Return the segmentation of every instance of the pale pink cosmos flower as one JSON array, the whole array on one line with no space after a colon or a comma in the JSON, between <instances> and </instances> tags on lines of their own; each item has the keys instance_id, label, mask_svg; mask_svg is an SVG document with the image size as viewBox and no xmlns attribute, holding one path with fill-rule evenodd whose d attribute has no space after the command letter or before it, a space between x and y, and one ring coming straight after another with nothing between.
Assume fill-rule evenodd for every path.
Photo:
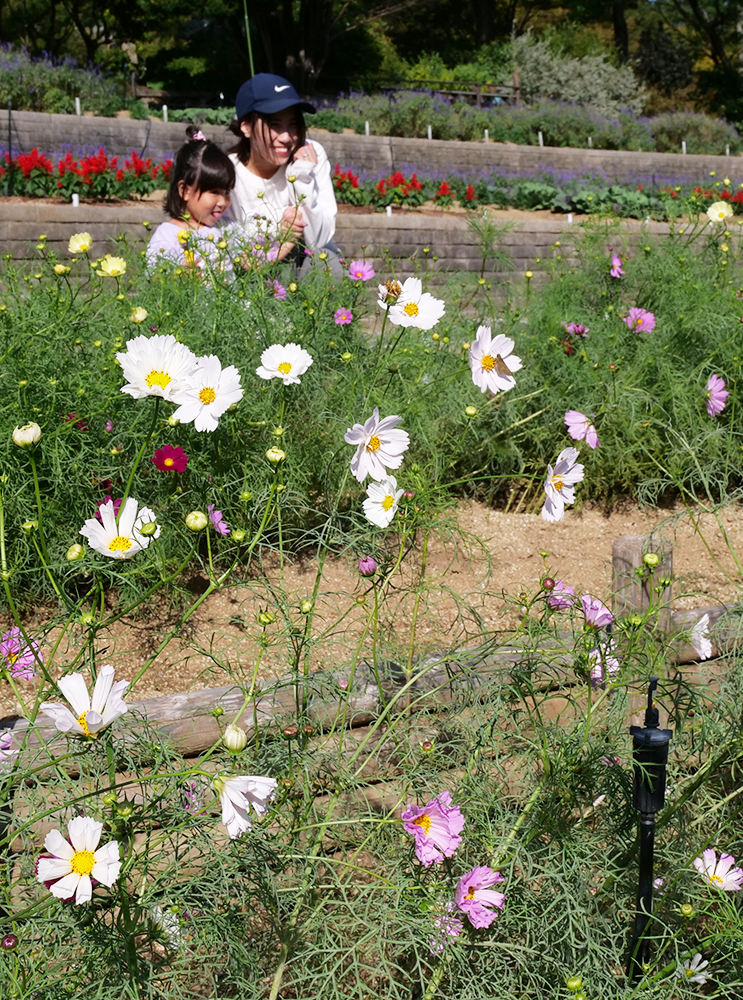
<instances>
[{"instance_id":1,"label":"pale pink cosmos flower","mask_svg":"<svg viewBox=\"0 0 743 1000\"><path fill-rule=\"evenodd\" d=\"M19 753L19 749L13 746L13 734L11 730L3 730L0 734L0 776L8 772L12 769L14 761Z\"/></svg>"},{"instance_id":2,"label":"pale pink cosmos flower","mask_svg":"<svg viewBox=\"0 0 743 1000\"><path fill-rule=\"evenodd\" d=\"M462 840L461 835L465 820L459 808L451 805L451 794L446 790L421 807L409 803L401 818L407 832L414 835L416 855L421 863L427 867L453 855Z\"/></svg>"},{"instance_id":3,"label":"pale pink cosmos flower","mask_svg":"<svg viewBox=\"0 0 743 1000\"><path fill-rule=\"evenodd\" d=\"M653 313L639 307L634 307L630 309L628 315L622 319L631 331L639 332L650 332L656 327L656 320Z\"/></svg>"},{"instance_id":4,"label":"pale pink cosmos flower","mask_svg":"<svg viewBox=\"0 0 743 1000\"><path fill-rule=\"evenodd\" d=\"M547 605L553 610L568 610L575 602L574 589L561 580L558 580L546 600Z\"/></svg>"},{"instance_id":5,"label":"pale pink cosmos flower","mask_svg":"<svg viewBox=\"0 0 743 1000\"><path fill-rule=\"evenodd\" d=\"M489 866L476 866L459 880L455 895L455 901L458 908L464 912L473 926L477 928L487 928L498 915L492 908L503 908L505 904L505 895L490 888L494 884L505 881L499 872L494 872Z\"/></svg>"},{"instance_id":6,"label":"pale pink cosmos flower","mask_svg":"<svg viewBox=\"0 0 743 1000\"><path fill-rule=\"evenodd\" d=\"M693 863L694 867L711 886L727 891L739 891L743 886L743 869L735 867L735 859L727 853L722 853L718 862L716 853L712 848L708 848L703 853L701 857L697 857Z\"/></svg>"},{"instance_id":7,"label":"pale pink cosmos flower","mask_svg":"<svg viewBox=\"0 0 743 1000\"><path fill-rule=\"evenodd\" d=\"M371 264L362 260L355 260L350 262L348 274L351 279L355 281L360 281L364 282L369 280L375 276L375 270Z\"/></svg>"},{"instance_id":8,"label":"pale pink cosmos flower","mask_svg":"<svg viewBox=\"0 0 743 1000\"><path fill-rule=\"evenodd\" d=\"M726 383L722 377L717 375L712 375L709 379L706 385L705 397L707 411L710 417L715 417L721 413L725 407L727 397L730 393L725 388Z\"/></svg>"},{"instance_id":9,"label":"pale pink cosmos flower","mask_svg":"<svg viewBox=\"0 0 743 1000\"><path fill-rule=\"evenodd\" d=\"M614 614L598 599L588 594L584 594L580 599L585 618L585 623L597 628L604 627L610 624L614 621Z\"/></svg>"},{"instance_id":10,"label":"pale pink cosmos flower","mask_svg":"<svg viewBox=\"0 0 743 1000\"><path fill-rule=\"evenodd\" d=\"M388 478L387 469L398 469L402 463L404 452L408 449L410 440L407 432L396 427L404 418L396 415L380 418L379 409L375 408L372 415L363 425L355 424L349 428L344 436L346 443L358 446L351 462L351 472L361 484L369 476L377 482Z\"/></svg>"},{"instance_id":11,"label":"pale pink cosmos flower","mask_svg":"<svg viewBox=\"0 0 743 1000\"><path fill-rule=\"evenodd\" d=\"M432 955L441 955L449 942L450 938L459 938L464 928L463 922L455 913L455 904L451 899L445 905L441 905L435 913L433 920L437 932L429 938L429 946Z\"/></svg>"},{"instance_id":12,"label":"pale pink cosmos flower","mask_svg":"<svg viewBox=\"0 0 743 1000\"><path fill-rule=\"evenodd\" d=\"M349 325L353 320L353 314L349 308L339 308L334 313L334 321L336 325Z\"/></svg>"},{"instance_id":13,"label":"pale pink cosmos flower","mask_svg":"<svg viewBox=\"0 0 743 1000\"><path fill-rule=\"evenodd\" d=\"M612 655L616 649L615 643L611 641L603 646L598 645L591 650L588 655L588 662L590 669L591 686L594 688L605 687L607 680L611 681L619 671L620 667L619 661L616 656Z\"/></svg>"},{"instance_id":14,"label":"pale pink cosmos flower","mask_svg":"<svg viewBox=\"0 0 743 1000\"><path fill-rule=\"evenodd\" d=\"M32 638L27 642L18 626L14 626L0 638L0 656L13 678L31 680L35 675L34 667L41 662L41 655L38 643Z\"/></svg>"},{"instance_id":15,"label":"pale pink cosmos flower","mask_svg":"<svg viewBox=\"0 0 743 1000\"><path fill-rule=\"evenodd\" d=\"M491 328L487 326L480 326L477 331L477 336L469 351L469 360L473 382L482 392L490 391L493 395L500 391L507 391L516 385L516 381L513 375L522 368L522 360L513 353L514 341L501 333L492 338Z\"/></svg>"},{"instance_id":16,"label":"pale pink cosmos flower","mask_svg":"<svg viewBox=\"0 0 743 1000\"><path fill-rule=\"evenodd\" d=\"M564 420L567 427L569 435L575 440L581 440L585 439L587 444L593 449L598 448L600 444L595 426L589 417L579 411L570 410L565 413Z\"/></svg>"},{"instance_id":17,"label":"pale pink cosmos flower","mask_svg":"<svg viewBox=\"0 0 743 1000\"><path fill-rule=\"evenodd\" d=\"M622 267L622 259L620 255L616 253L614 253L611 258L611 264L610 275L615 278L618 278L625 273Z\"/></svg>"},{"instance_id":18,"label":"pale pink cosmos flower","mask_svg":"<svg viewBox=\"0 0 743 1000\"><path fill-rule=\"evenodd\" d=\"M207 509L208 515L215 530L220 534L225 536L230 534L230 530L226 522L224 521L222 511L218 510L215 510L215 504L210 504Z\"/></svg>"},{"instance_id":19,"label":"pale pink cosmos flower","mask_svg":"<svg viewBox=\"0 0 743 1000\"><path fill-rule=\"evenodd\" d=\"M709 614L705 613L694 625L690 632L689 641L702 661L710 658L712 654L712 643L709 637Z\"/></svg>"},{"instance_id":20,"label":"pale pink cosmos flower","mask_svg":"<svg viewBox=\"0 0 743 1000\"><path fill-rule=\"evenodd\" d=\"M584 466L576 462L580 454L577 449L570 447L560 452L553 470L552 465L548 465L547 476L544 485L546 497L541 512L542 518L549 522L555 522L563 519L565 506L574 502L575 496L575 485L584 479Z\"/></svg>"}]
</instances>

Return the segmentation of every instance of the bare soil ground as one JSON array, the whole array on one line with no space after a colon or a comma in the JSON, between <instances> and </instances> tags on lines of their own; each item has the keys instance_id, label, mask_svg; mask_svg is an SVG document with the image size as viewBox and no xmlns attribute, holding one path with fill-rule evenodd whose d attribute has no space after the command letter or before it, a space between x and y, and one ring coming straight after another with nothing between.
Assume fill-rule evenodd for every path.
<instances>
[{"instance_id":1,"label":"bare soil ground","mask_svg":"<svg viewBox=\"0 0 743 1000\"><path fill-rule=\"evenodd\" d=\"M674 543L674 607L683 609L736 601L740 591L739 569L731 550L743 553L743 509L726 507L718 519L706 514L696 528L682 511L644 511L634 507L606 516L596 508L567 512L563 523L547 524L537 514L505 513L477 503L463 503L456 513L456 521L433 536L428 549L427 586L420 599L414 647L419 654L475 639L482 630L500 632L512 628L518 619L517 594L537 590L545 568L574 587L578 595L586 592L610 600L612 543L619 534L648 534L657 528ZM285 621L302 630L306 621L298 605L313 592L317 568L314 558L285 563L282 583L288 599L283 620L276 592L258 581L231 587L211 596L152 663L133 691L139 699L229 683L232 676L264 681L287 672L292 647ZM368 624L371 599L368 581L360 579L355 559L328 559L322 575L312 626L313 645L310 663L312 669L349 662L360 642L366 649L370 642ZM132 679L177 624L178 614L163 602L97 636L99 662L112 662L119 676ZM394 590L384 607L380 643L389 655L407 658L415 595L407 588L416 583L418 556L405 565L404 586ZM87 630L76 625L61 642L55 662L63 667L86 640ZM0 716L17 712L17 703L7 683L0 684ZM42 608L25 623L37 635L54 610ZM277 614L277 623L266 627L263 647L257 617L265 609ZM266 565L272 586L280 586L282 571L274 556ZM51 630L43 641L47 654L59 632ZM34 684L22 684L29 695ZM367 593L366 603L356 601Z\"/></svg>"}]
</instances>

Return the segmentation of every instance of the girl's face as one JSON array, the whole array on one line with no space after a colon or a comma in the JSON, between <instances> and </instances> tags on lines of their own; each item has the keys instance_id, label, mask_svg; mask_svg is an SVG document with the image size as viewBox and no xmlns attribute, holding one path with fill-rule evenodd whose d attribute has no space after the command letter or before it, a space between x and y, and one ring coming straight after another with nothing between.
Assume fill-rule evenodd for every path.
<instances>
[{"instance_id":1,"label":"girl's face","mask_svg":"<svg viewBox=\"0 0 743 1000\"><path fill-rule=\"evenodd\" d=\"M221 190L211 191L199 191L195 187L182 182L179 186L179 192L184 202L191 219L201 226L214 226L228 208L231 200L229 192Z\"/></svg>"},{"instance_id":2,"label":"girl's face","mask_svg":"<svg viewBox=\"0 0 743 1000\"><path fill-rule=\"evenodd\" d=\"M249 164L261 168L270 167L274 170L288 163L296 151L300 133L297 111L291 107L271 115L257 115L254 124L246 121L241 122L241 129L244 135L251 140L251 146Z\"/></svg>"}]
</instances>

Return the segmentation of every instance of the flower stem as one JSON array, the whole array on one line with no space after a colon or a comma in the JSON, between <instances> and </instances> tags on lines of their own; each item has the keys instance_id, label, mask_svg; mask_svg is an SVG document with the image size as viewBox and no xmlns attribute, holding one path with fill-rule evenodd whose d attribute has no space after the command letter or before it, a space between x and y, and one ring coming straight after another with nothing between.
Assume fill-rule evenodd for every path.
<instances>
[{"instance_id":1,"label":"flower stem","mask_svg":"<svg viewBox=\"0 0 743 1000\"><path fill-rule=\"evenodd\" d=\"M151 439L155 429L159 413L160 397L155 397L155 405L152 420L150 426L132 466L121 501L119 512L116 518L116 523L118 524L120 515L123 510L129 495L136 472L145 451L149 445Z\"/></svg>"}]
</instances>

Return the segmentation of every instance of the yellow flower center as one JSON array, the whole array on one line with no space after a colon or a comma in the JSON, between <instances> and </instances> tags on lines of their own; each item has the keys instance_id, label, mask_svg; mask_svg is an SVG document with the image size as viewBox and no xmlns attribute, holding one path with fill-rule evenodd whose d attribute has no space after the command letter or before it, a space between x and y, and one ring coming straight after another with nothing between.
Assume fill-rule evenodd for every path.
<instances>
[{"instance_id":1,"label":"yellow flower center","mask_svg":"<svg viewBox=\"0 0 743 1000\"><path fill-rule=\"evenodd\" d=\"M72 872L81 876L86 875L90 875L95 864L94 852L86 850L75 852L71 861Z\"/></svg>"},{"instance_id":2,"label":"yellow flower center","mask_svg":"<svg viewBox=\"0 0 743 1000\"><path fill-rule=\"evenodd\" d=\"M468 891L464 898L467 900L471 900L475 898L475 894L476 888L473 884L468 889Z\"/></svg>"},{"instance_id":3,"label":"yellow flower center","mask_svg":"<svg viewBox=\"0 0 743 1000\"><path fill-rule=\"evenodd\" d=\"M424 833L428 835L431 825L431 820L428 815L424 814L419 817L413 821L413 825L416 825L422 828Z\"/></svg>"},{"instance_id":4,"label":"yellow flower center","mask_svg":"<svg viewBox=\"0 0 743 1000\"><path fill-rule=\"evenodd\" d=\"M685 975L688 979L689 978L693 976L695 972L695 970L690 968L685 970Z\"/></svg>"},{"instance_id":5,"label":"yellow flower center","mask_svg":"<svg viewBox=\"0 0 743 1000\"><path fill-rule=\"evenodd\" d=\"M18 654L11 652L6 655L7 662L11 665L15 664L18 659Z\"/></svg>"},{"instance_id":6,"label":"yellow flower center","mask_svg":"<svg viewBox=\"0 0 743 1000\"><path fill-rule=\"evenodd\" d=\"M395 499L392 495L387 495L382 501L381 505L386 512L394 505Z\"/></svg>"},{"instance_id":7,"label":"yellow flower center","mask_svg":"<svg viewBox=\"0 0 743 1000\"><path fill-rule=\"evenodd\" d=\"M710 876L709 877L710 884L713 885L724 886L723 879L719 876L715 874Z\"/></svg>"},{"instance_id":8,"label":"yellow flower center","mask_svg":"<svg viewBox=\"0 0 743 1000\"><path fill-rule=\"evenodd\" d=\"M283 362L278 365L277 370L285 375L290 373L291 369L291 363L287 362Z\"/></svg>"},{"instance_id":9,"label":"yellow flower center","mask_svg":"<svg viewBox=\"0 0 743 1000\"><path fill-rule=\"evenodd\" d=\"M132 546L131 540L126 536L117 535L109 544L109 550L113 552L118 550L122 552L128 551Z\"/></svg>"},{"instance_id":10,"label":"yellow flower center","mask_svg":"<svg viewBox=\"0 0 743 1000\"><path fill-rule=\"evenodd\" d=\"M489 355L485 355L481 361L481 365L484 370L488 371L492 371L495 367L495 360L493 356Z\"/></svg>"},{"instance_id":11,"label":"yellow flower center","mask_svg":"<svg viewBox=\"0 0 743 1000\"><path fill-rule=\"evenodd\" d=\"M155 385L164 390L172 380L166 371L161 371L153 370L146 376L145 380L146 384L151 388Z\"/></svg>"},{"instance_id":12,"label":"yellow flower center","mask_svg":"<svg viewBox=\"0 0 743 1000\"><path fill-rule=\"evenodd\" d=\"M413 317L419 315L419 308L417 304L412 302L409 302L404 306L403 311L409 316Z\"/></svg>"},{"instance_id":13,"label":"yellow flower center","mask_svg":"<svg viewBox=\"0 0 743 1000\"><path fill-rule=\"evenodd\" d=\"M214 389L210 387L203 387L198 394L200 401L204 404L211 404L216 398L216 394Z\"/></svg>"},{"instance_id":14,"label":"yellow flower center","mask_svg":"<svg viewBox=\"0 0 743 1000\"><path fill-rule=\"evenodd\" d=\"M86 717L87 713L83 712L77 719L78 723L83 730L85 736L91 736Z\"/></svg>"},{"instance_id":15,"label":"yellow flower center","mask_svg":"<svg viewBox=\"0 0 743 1000\"><path fill-rule=\"evenodd\" d=\"M174 464L174 460L171 458L165 458L163 464L168 467L172 467Z\"/></svg>"},{"instance_id":16,"label":"yellow flower center","mask_svg":"<svg viewBox=\"0 0 743 1000\"><path fill-rule=\"evenodd\" d=\"M561 476L553 476L552 480L552 484L555 489L559 492L561 492L564 486L564 482Z\"/></svg>"},{"instance_id":17,"label":"yellow flower center","mask_svg":"<svg viewBox=\"0 0 743 1000\"><path fill-rule=\"evenodd\" d=\"M399 282L393 280L385 282L386 298L398 298L402 291L402 287Z\"/></svg>"},{"instance_id":18,"label":"yellow flower center","mask_svg":"<svg viewBox=\"0 0 743 1000\"><path fill-rule=\"evenodd\" d=\"M375 452L380 448L381 442L377 436L374 435L370 437L365 449L369 452Z\"/></svg>"}]
</instances>

